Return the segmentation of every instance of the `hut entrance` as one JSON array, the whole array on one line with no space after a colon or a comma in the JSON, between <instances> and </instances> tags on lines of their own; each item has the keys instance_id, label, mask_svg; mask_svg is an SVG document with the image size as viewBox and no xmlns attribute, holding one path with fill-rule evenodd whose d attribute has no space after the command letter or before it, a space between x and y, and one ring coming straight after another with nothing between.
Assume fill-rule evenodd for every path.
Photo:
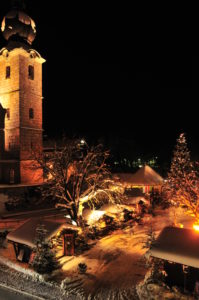
<instances>
[{"instance_id":1,"label":"hut entrance","mask_svg":"<svg viewBox=\"0 0 199 300\"><path fill-rule=\"evenodd\" d=\"M68 234L64 234L64 255L67 256L73 256L74 254L74 234L72 233L66 233Z\"/></svg>"},{"instance_id":2,"label":"hut entrance","mask_svg":"<svg viewBox=\"0 0 199 300\"><path fill-rule=\"evenodd\" d=\"M14 250L16 255L17 260L23 262L29 262L31 251L32 250L28 247L24 245L16 243L13 243Z\"/></svg>"}]
</instances>

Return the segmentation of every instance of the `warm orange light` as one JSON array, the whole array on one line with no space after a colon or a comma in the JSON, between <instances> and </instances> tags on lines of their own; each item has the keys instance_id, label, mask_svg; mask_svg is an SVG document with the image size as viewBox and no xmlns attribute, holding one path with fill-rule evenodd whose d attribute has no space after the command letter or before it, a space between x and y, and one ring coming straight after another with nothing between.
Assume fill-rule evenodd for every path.
<instances>
[{"instance_id":1,"label":"warm orange light","mask_svg":"<svg viewBox=\"0 0 199 300\"><path fill-rule=\"evenodd\" d=\"M197 223L198 224L193 224L193 229L197 231L199 231L199 224Z\"/></svg>"},{"instance_id":2,"label":"warm orange light","mask_svg":"<svg viewBox=\"0 0 199 300\"><path fill-rule=\"evenodd\" d=\"M105 213L105 211L103 211L93 210L90 215L89 217L88 224L90 225L96 223Z\"/></svg>"},{"instance_id":3,"label":"warm orange light","mask_svg":"<svg viewBox=\"0 0 199 300\"><path fill-rule=\"evenodd\" d=\"M183 228L185 226L183 224L179 224L180 228Z\"/></svg>"}]
</instances>

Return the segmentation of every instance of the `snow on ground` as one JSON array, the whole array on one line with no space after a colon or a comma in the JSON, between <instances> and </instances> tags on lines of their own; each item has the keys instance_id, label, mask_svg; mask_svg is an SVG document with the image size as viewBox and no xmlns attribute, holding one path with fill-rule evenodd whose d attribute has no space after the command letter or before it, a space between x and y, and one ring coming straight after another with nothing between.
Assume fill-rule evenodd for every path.
<instances>
[{"instance_id":1,"label":"snow on ground","mask_svg":"<svg viewBox=\"0 0 199 300\"><path fill-rule=\"evenodd\" d=\"M157 236L165 226L168 226L174 224L175 214L177 223L181 223L188 227L192 226L193 220L184 214L183 210L178 208L176 215L174 212L174 208L169 208L171 209L157 211L155 217L147 215L144 217L142 225L137 225L134 227L123 230L118 230L98 241L90 250L86 251L83 255L69 259L63 257L61 260L64 272L72 276L77 273L77 267L80 262L87 264L88 268L87 272L82 277L86 290L92 293L96 292L97 290L109 288L130 288L142 280L143 280L147 270L144 265L143 256L146 251L143 247L144 243L147 238L147 233L151 225Z\"/></svg>"},{"instance_id":2,"label":"snow on ground","mask_svg":"<svg viewBox=\"0 0 199 300\"><path fill-rule=\"evenodd\" d=\"M15 288L22 291L28 292L29 294L36 295L45 299L62 299L62 295L59 288L54 287L56 286L51 286L48 284L44 282L35 282L31 279L33 278L29 276L8 268L7 267L0 264L0 280L1 284Z\"/></svg>"},{"instance_id":3,"label":"snow on ground","mask_svg":"<svg viewBox=\"0 0 199 300\"><path fill-rule=\"evenodd\" d=\"M115 290L128 290L133 291L136 284L143 280L147 270L144 263L143 256L146 250L142 248L147 237L147 233L151 225L157 235L165 226L172 225L176 217L176 222L179 223L184 224L184 227L192 227L193 221L190 217L186 216L182 209L177 209L171 208L169 209L156 211L156 216L154 217L147 215L143 218L143 224L127 228L123 230L118 230L103 238L97 241L93 247L80 256L68 257L62 257L60 260L63 266L64 277L77 278L82 282L87 294L91 293L93 296L106 290L112 291ZM16 261L12 245L8 244L8 249L0 249L0 255L2 255L13 262ZM77 269L80 262L87 264L87 272L84 274L79 274ZM27 268L27 264L16 263ZM59 291L55 289L55 294ZM31 285L31 281L27 286ZM41 288L39 284L39 292Z\"/></svg>"}]
</instances>

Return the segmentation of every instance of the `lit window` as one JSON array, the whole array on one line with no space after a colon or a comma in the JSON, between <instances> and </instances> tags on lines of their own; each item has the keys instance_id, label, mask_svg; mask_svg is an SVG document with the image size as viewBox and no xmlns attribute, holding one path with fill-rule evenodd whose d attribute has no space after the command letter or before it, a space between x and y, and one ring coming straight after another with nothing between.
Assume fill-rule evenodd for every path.
<instances>
[{"instance_id":1,"label":"lit window","mask_svg":"<svg viewBox=\"0 0 199 300\"><path fill-rule=\"evenodd\" d=\"M6 69L6 79L10 78L11 69L10 66L7 66Z\"/></svg>"},{"instance_id":2,"label":"lit window","mask_svg":"<svg viewBox=\"0 0 199 300\"><path fill-rule=\"evenodd\" d=\"M6 115L8 120L10 120L10 109L8 107L6 110Z\"/></svg>"},{"instance_id":3,"label":"lit window","mask_svg":"<svg viewBox=\"0 0 199 300\"><path fill-rule=\"evenodd\" d=\"M33 108L30 108L29 111L29 119L34 119L34 112Z\"/></svg>"},{"instance_id":4,"label":"lit window","mask_svg":"<svg viewBox=\"0 0 199 300\"><path fill-rule=\"evenodd\" d=\"M34 80L34 66L29 65L28 70L28 78L32 80Z\"/></svg>"}]
</instances>

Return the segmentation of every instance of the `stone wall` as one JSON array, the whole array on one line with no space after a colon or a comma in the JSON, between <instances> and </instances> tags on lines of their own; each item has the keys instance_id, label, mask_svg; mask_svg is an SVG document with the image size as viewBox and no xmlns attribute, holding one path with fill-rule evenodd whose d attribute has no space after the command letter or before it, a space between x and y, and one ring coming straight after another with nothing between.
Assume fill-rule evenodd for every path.
<instances>
[{"instance_id":1,"label":"stone wall","mask_svg":"<svg viewBox=\"0 0 199 300\"><path fill-rule=\"evenodd\" d=\"M24 49L20 48L16 48L13 50L0 55L0 103L2 107L2 111L9 109L5 116L4 130L2 127L1 133L0 158L3 163L0 163L0 182L8 179L8 183L11 183L6 173L10 173L10 162L7 162L7 171L6 168L6 161L15 160L19 161L18 170L15 170L15 183L19 182L24 183L36 183L41 182L41 178L43 178L42 170L41 169L35 173L32 168L27 171L27 166L29 165L29 161L34 159L37 154L42 151L43 146L42 145L42 63L45 61L37 55L30 55L30 53ZM34 71L34 78L29 77L29 66L33 67ZM6 79L6 67L10 66L10 77ZM32 111L32 117L30 117L30 108Z\"/></svg>"}]
</instances>

